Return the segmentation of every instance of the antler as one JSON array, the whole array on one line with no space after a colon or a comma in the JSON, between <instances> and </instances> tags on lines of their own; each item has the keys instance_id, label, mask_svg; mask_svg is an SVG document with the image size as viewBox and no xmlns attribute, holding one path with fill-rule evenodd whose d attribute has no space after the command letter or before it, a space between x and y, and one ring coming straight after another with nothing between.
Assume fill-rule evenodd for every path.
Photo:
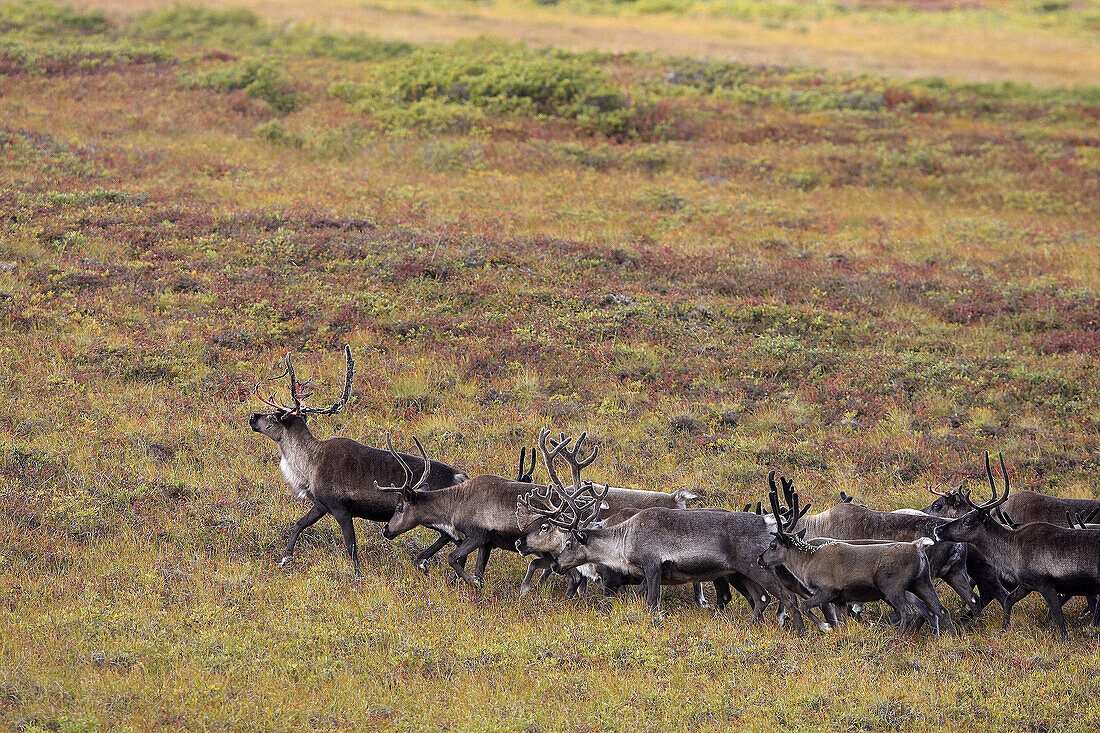
<instances>
[{"instance_id":1,"label":"antler","mask_svg":"<svg viewBox=\"0 0 1100 733\"><path fill-rule=\"evenodd\" d=\"M542 454L551 484L558 487L562 487L562 483L559 478L554 467L554 463L557 456L566 446L570 442L566 439L555 443L553 450L549 450L546 445L550 432L549 428L544 427L540 431L537 442L539 449Z\"/></svg>"},{"instance_id":2,"label":"antler","mask_svg":"<svg viewBox=\"0 0 1100 733\"><path fill-rule=\"evenodd\" d=\"M526 466L526 462L527 448L521 446L519 465L516 481L526 483L533 483L533 475L536 467L535 456L535 449L531 447L531 461L529 466Z\"/></svg>"},{"instance_id":3,"label":"antler","mask_svg":"<svg viewBox=\"0 0 1100 733\"><path fill-rule=\"evenodd\" d=\"M305 407L302 402L313 396L313 392L308 390L312 383L312 379L308 379L302 382L298 382L292 361L292 356L289 352L285 358L285 368L283 374L270 378L266 381L276 381L288 376L290 380L288 387L293 403L293 407L288 407L276 401L274 393L268 398L264 398L256 387L254 394L260 401L277 410L292 415L297 415L305 413L328 415L338 414L346 404L350 397L354 371L354 360L351 354L350 345L345 345L345 357L346 365L344 389L341 397L331 407L324 409Z\"/></svg>"},{"instance_id":4,"label":"antler","mask_svg":"<svg viewBox=\"0 0 1100 733\"><path fill-rule=\"evenodd\" d=\"M346 343L344 352L346 365L344 386L341 396L331 407L323 409L306 407L301 408L301 412L323 415L334 415L340 413L350 398L351 394L355 363L351 353L350 345ZM301 395L301 399L307 399L311 394ZM293 381L293 370L290 375ZM308 386L309 380L303 385ZM288 367L290 363L288 354Z\"/></svg>"},{"instance_id":5,"label":"antler","mask_svg":"<svg viewBox=\"0 0 1100 733\"><path fill-rule=\"evenodd\" d=\"M586 459L578 459L577 457L581 450L584 442L587 438L587 432L583 431L579 436L571 452L566 447L571 440L562 433L559 441L549 440L554 447L560 447L560 455L570 466L574 490L581 488L581 471L593 462L599 453L599 445L594 445L591 453Z\"/></svg>"},{"instance_id":6,"label":"antler","mask_svg":"<svg viewBox=\"0 0 1100 733\"><path fill-rule=\"evenodd\" d=\"M962 492L962 497L971 508L978 511L984 511L988 512L1005 503L1009 495L1010 490L1007 470L1003 458L1003 454L999 455L1000 464L1004 483L1004 492L999 497L993 476L989 459L988 450L985 454L985 465L987 477L991 488L991 499L987 502L981 505L975 504L970 498L970 492L966 491Z\"/></svg>"},{"instance_id":7,"label":"antler","mask_svg":"<svg viewBox=\"0 0 1100 733\"><path fill-rule=\"evenodd\" d=\"M788 504L790 508L789 515L783 519L788 530L793 530L798 521L807 513L810 507L808 502L803 509L799 510L799 497L797 492L793 490L793 481L780 475L780 480L784 493L788 498Z\"/></svg>"},{"instance_id":8,"label":"antler","mask_svg":"<svg viewBox=\"0 0 1100 733\"><path fill-rule=\"evenodd\" d=\"M778 489L775 484L775 471L771 470L768 475L769 492L768 497L772 509L772 513L776 518L776 534L780 536L787 536L786 528L784 526L785 523L782 518L778 496Z\"/></svg>"},{"instance_id":9,"label":"antler","mask_svg":"<svg viewBox=\"0 0 1100 733\"><path fill-rule=\"evenodd\" d=\"M427 483L431 468L431 464L421 443L414 435L412 438L422 458L424 467L421 477L415 484L410 486L414 475L411 469L403 458L392 446L390 435L387 431L386 438L387 448L389 452L402 468L405 477L402 486L380 486L376 480L373 485L377 490L384 491L399 492L407 497L411 497L423 486Z\"/></svg>"},{"instance_id":10,"label":"antler","mask_svg":"<svg viewBox=\"0 0 1100 733\"><path fill-rule=\"evenodd\" d=\"M947 497L949 492L942 492L937 490L946 483L946 480L942 480L934 487L928 487L927 489L930 493L943 497Z\"/></svg>"}]
</instances>

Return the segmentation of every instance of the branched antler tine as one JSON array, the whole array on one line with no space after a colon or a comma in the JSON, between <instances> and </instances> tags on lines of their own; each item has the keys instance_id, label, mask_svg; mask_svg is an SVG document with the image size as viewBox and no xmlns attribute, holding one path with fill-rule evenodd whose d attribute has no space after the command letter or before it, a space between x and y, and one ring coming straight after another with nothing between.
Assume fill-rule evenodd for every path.
<instances>
[{"instance_id":1,"label":"branched antler tine","mask_svg":"<svg viewBox=\"0 0 1100 733\"><path fill-rule=\"evenodd\" d=\"M1074 529L1078 529L1077 524L1082 524L1080 514L1071 515L1070 511L1066 509L1065 514L1069 528Z\"/></svg>"},{"instance_id":2,"label":"branched antler tine","mask_svg":"<svg viewBox=\"0 0 1100 733\"><path fill-rule=\"evenodd\" d=\"M790 516L782 520L785 526L785 530L789 532L793 532L795 526L802 515L799 511L799 500L798 493L792 490L791 494L792 500Z\"/></svg>"},{"instance_id":3,"label":"branched antler tine","mask_svg":"<svg viewBox=\"0 0 1100 733\"><path fill-rule=\"evenodd\" d=\"M742 510L742 512L747 513L751 511L752 505L751 503L747 503Z\"/></svg>"},{"instance_id":4,"label":"branched antler tine","mask_svg":"<svg viewBox=\"0 0 1100 733\"><path fill-rule=\"evenodd\" d=\"M789 508L792 504L794 491L793 490L793 482L781 476L780 481L783 490L785 501Z\"/></svg>"},{"instance_id":5,"label":"branched antler tine","mask_svg":"<svg viewBox=\"0 0 1100 733\"><path fill-rule=\"evenodd\" d=\"M556 486L563 487L554 467L554 463L556 458L560 452L569 442L565 439L554 443L553 450L549 450L546 444L550 433L549 429L544 427L540 431L537 443L543 458L551 483Z\"/></svg>"},{"instance_id":6,"label":"branched antler tine","mask_svg":"<svg viewBox=\"0 0 1100 733\"><path fill-rule=\"evenodd\" d=\"M1003 455L1003 453L999 453L999 461L1002 473L1004 484L1004 493L1001 501L1007 500L1010 490L1009 485L1009 478Z\"/></svg>"},{"instance_id":7,"label":"branched antler tine","mask_svg":"<svg viewBox=\"0 0 1100 733\"><path fill-rule=\"evenodd\" d=\"M776 473L775 470L771 470L768 475L768 484L770 492L778 494L778 490L775 484L775 477ZM774 512L774 506L773 509Z\"/></svg>"},{"instance_id":8,"label":"branched antler tine","mask_svg":"<svg viewBox=\"0 0 1100 733\"><path fill-rule=\"evenodd\" d=\"M281 379L289 374L289 370L284 368L284 372L277 376L273 377L267 378L267 381L277 381Z\"/></svg>"},{"instance_id":9,"label":"branched antler tine","mask_svg":"<svg viewBox=\"0 0 1100 733\"><path fill-rule=\"evenodd\" d=\"M969 507L974 510L979 510L982 508L973 502L971 498L971 493L968 489L960 493L960 495Z\"/></svg>"},{"instance_id":10,"label":"branched antler tine","mask_svg":"<svg viewBox=\"0 0 1100 733\"><path fill-rule=\"evenodd\" d=\"M1084 523L1091 523L1096 517L1099 512L1100 514L1100 505L1091 511L1084 519Z\"/></svg>"},{"instance_id":11,"label":"branched antler tine","mask_svg":"<svg viewBox=\"0 0 1100 733\"><path fill-rule=\"evenodd\" d=\"M402 470L404 475L404 479L401 486L381 486L376 479L373 486L379 491L404 492L411 482L413 474L407 464L400 455L393 447L390 433L386 432L386 440L387 450L398 463Z\"/></svg>"},{"instance_id":12,"label":"branched antler tine","mask_svg":"<svg viewBox=\"0 0 1100 733\"><path fill-rule=\"evenodd\" d=\"M946 496L949 494L946 492L942 492L937 490L946 483L946 480L942 480L934 487L928 487L929 493L940 496Z\"/></svg>"},{"instance_id":13,"label":"branched antler tine","mask_svg":"<svg viewBox=\"0 0 1100 733\"><path fill-rule=\"evenodd\" d=\"M558 515L565 507L565 502L563 501L556 505L547 502L546 506L539 506L531 504L526 498L525 502L532 513L547 517Z\"/></svg>"},{"instance_id":14,"label":"branched antler tine","mask_svg":"<svg viewBox=\"0 0 1100 733\"><path fill-rule=\"evenodd\" d=\"M393 447L390 433L386 432L386 438L387 450L397 461L402 469L405 477L402 488L409 485L412 481L413 473L408 465L397 451Z\"/></svg>"},{"instance_id":15,"label":"branched antler tine","mask_svg":"<svg viewBox=\"0 0 1100 733\"><path fill-rule=\"evenodd\" d=\"M755 513L763 517L764 513L762 505L762 502L758 500L755 506Z\"/></svg>"},{"instance_id":16,"label":"branched antler tine","mask_svg":"<svg viewBox=\"0 0 1100 733\"><path fill-rule=\"evenodd\" d=\"M254 397L255 397L265 404L280 411L289 412L288 409L276 401L274 393L268 398L264 398L260 392L258 385L254 390Z\"/></svg>"},{"instance_id":17,"label":"branched antler tine","mask_svg":"<svg viewBox=\"0 0 1100 733\"><path fill-rule=\"evenodd\" d=\"M423 464L423 469L422 474L416 484L411 487L410 491L415 491L424 486L427 482L430 474L431 466L431 462L428 457L424 448L418 438L414 435L412 439L418 450L422 458Z\"/></svg>"}]
</instances>

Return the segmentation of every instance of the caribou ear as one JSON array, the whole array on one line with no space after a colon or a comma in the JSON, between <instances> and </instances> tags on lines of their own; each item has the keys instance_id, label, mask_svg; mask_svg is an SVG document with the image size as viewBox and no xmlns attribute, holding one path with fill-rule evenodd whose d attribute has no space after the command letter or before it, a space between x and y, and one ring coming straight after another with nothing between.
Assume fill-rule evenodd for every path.
<instances>
[{"instance_id":1,"label":"caribou ear","mask_svg":"<svg viewBox=\"0 0 1100 733\"><path fill-rule=\"evenodd\" d=\"M800 540L802 540L805 536L807 531L805 528L794 534Z\"/></svg>"}]
</instances>

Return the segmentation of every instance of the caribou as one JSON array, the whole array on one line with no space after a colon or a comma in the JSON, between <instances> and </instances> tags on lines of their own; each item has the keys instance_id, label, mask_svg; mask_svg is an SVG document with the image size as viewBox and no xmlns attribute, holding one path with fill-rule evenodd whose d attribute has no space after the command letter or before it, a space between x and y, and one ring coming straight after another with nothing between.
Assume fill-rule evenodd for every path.
<instances>
[{"instance_id":1,"label":"caribou","mask_svg":"<svg viewBox=\"0 0 1100 733\"><path fill-rule=\"evenodd\" d=\"M307 426L307 415L338 415L350 399L355 365L349 345L345 345L345 376L342 394L329 408L308 407L305 403L313 394L310 380L298 382L290 353L285 357L285 372L267 381L276 381L288 376L291 405L283 405L275 399L275 393L265 399L257 388L254 392L259 400L273 409L273 413L253 413L248 420L251 429L266 436L276 443L280 452L280 468L286 482L295 496L311 503L311 509L293 525L280 565L293 561L293 553L301 532L329 514L335 518L340 528L349 558L356 574L360 574L354 518L359 517L374 521L389 521L397 504L396 498L373 487L375 482L395 483L407 465L421 468L421 459L413 456L403 456L370 447L342 436L319 441ZM451 466L437 462L423 465L431 470L432 478L424 487L428 490L436 490L465 481L466 476ZM419 565L453 539L442 534L440 538L416 558Z\"/></svg>"},{"instance_id":2,"label":"caribou","mask_svg":"<svg viewBox=\"0 0 1100 733\"><path fill-rule=\"evenodd\" d=\"M522 495L516 509L517 523L525 536L516 542L516 549L523 554L537 553L538 557L531 562L520 588L521 596L538 586L551 573L552 556L563 548L567 533L577 526L586 512L594 509L593 502L598 503L610 514L602 523L623 521L641 508L656 507L685 509L689 501L699 498L697 494L687 489L665 492L605 486L597 498L592 492L594 484L581 478L583 469L593 464L600 447L595 444L587 458L578 458L588 433L582 432L571 449L572 438L561 433L557 441L549 438L550 429L544 428L539 433L537 444L545 465L550 485L536 487ZM595 578L593 567L584 566L576 573L571 574L565 597L570 598L586 584L586 580ZM555 466L558 456L569 465L572 482L567 488L560 479ZM701 586L695 585L696 602L703 608L707 605ZM553 507L548 504L552 493L562 499ZM590 498L583 509L576 505L585 502L584 495L587 491ZM601 579L611 578L611 572L606 569ZM571 510L570 514L560 517L563 508ZM532 465L534 461L534 452L532 448ZM588 515L583 521L592 520Z\"/></svg>"},{"instance_id":3,"label":"caribou","mask_svg":"<svg viewBox=\"0 0 1100 733\"><path fill-rule=\"evenodd\" d=\"M1028 490L1014 492L1003 504L997 507L1004 516L1010 517L1017 523L1043 522L1053 524L1061 524L1067 515L1081 514L1085 516L1100 509L1100 500L1056 497ZM940 492L933 488L928 490L939 497L922 510L926 513L947 518L958 518L972 511L972 504L966 500L967 494L964 490L965 484L961 484L951 492Z\"/></svg>"},{"instance_id":4,"label":"caribou","mask_svg":"<svg viewBox=\"0 0 1100 733\"><path fill-rule=\"evenodd\" d=\"M559 573L590 564L614 573L622 582L644 583L647 605L660 612L662 585L715 582L720 589L732 579L739 582L746 577L745 587L761 594L753 610L753 620L759 619L768 596L776 598L790 617L792 626L800 633L805 630L795 593L787 588L772 568L760 566L755 562L771 536L764 517L751 513L709 509L689 509L645 508L613 526L598 526L602 504L597 503L585 520L572 527L560 552L555 555L553 569Z\"/></svg>"},{"instance_id":5,"label":"caribou","mask_svg":"<svg viewBox=\"0 0 1100 733\"><path fill-rule=\"evenodd\" d=\"M758 557L759 566L772 568L782 565L791 571L813 594L802 603L801 610L809 615L812 609L831 604L845 604L884 600L891 605L900 617L899 633L907 633L924 609L910 601L909 594L916 597L929 612L927 618L938 634L945 630L954 634L954 625L949 613L939 600L931 581L929 560L925 553L934 543L925 536L910 542L894 542L867 544L854 544L834 539L812 544L805 541L806 529L793 531L800 515L798 493L790 491L790 481L780 478L792 501L788 514L780 508L773 470L769 475L769 499L773 514L778 519L771 541Z\"/></svg>"},{"instance_id":6,"label":"caribou","mask_svg":"<svg viewBox=\"0 0 1100 733\"><path fill-rule=\"evenodd\" d=\"M912 542L924 537L930 537L933 529L948 520L913 511L884 512L872 510L844 498L848 495L842 493L841 502L818 514L806 515L808 504L795 514L789 525L793 531L804 530L809 538L821 537L845 541L866 540L885 540L899 542ZM926 550L933 577L942 578L967 605L971 614L977 615L984 606L981 598L1004 597L1004 592L995 581L980 573L979 593L976 597L967 573L969 560L966 545L959 543L937 542ZM790 507L793 484L785 478L780 478L786 501Z\"/></svg>"},{"instance_id":7,"label":"caribou","mask_svg":"<svg viewBox=\"0 0 1100 733\"><path fill-rule=\"evenodd\" d=\"M991 498L980 505L971 500L969 491L962 492L962 498L971 511L934 530L935 538L967 543L978 550L992 565L1010 591L1004 605L1003 630L1009 627L1013 605L1034 591L1040 593L1047 602L1050 615L1062 637L1066 638L1068 634L1062 606L1066 598L1079 595L1090 597L1100 594L1100 530L1068 528L1045 522L1031 522L1014 529L1001 523L993 513L1007 505L1010 495L1009 479L1002 454L1000 461L1004 482L1003 491L999 496L987 452L985 458L986 473L991 489ZM1094 613L1092 621L1095 627L1097 619Z\"/></svg>"}]
</instances>

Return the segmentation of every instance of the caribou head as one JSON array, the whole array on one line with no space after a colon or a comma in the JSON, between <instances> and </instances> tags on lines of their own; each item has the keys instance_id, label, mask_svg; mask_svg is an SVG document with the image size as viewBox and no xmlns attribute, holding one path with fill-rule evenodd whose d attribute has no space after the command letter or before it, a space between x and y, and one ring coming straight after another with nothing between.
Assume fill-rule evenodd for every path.
<instances>
[{"instance_id":1,"label":"caribou head","mask_svg":"<svg viewBox=\"0 0 1100 733\"><path fill-rule=\"evenodd\" d=\"M775 484L775 471L771 470L768 475L769 499L773 515L777 520L772 541L758 558L758 564L762 567L773 567L787 562L789 553L793 551L805 552L812 555L818 548L804 541L806 530L794 531L796 523L810 508L809 504L800 510L798 493L793 490L793 481L781 476L780 480L789 508L785 510L780 504L777 488Z\"/></svg>"},{"instance_id":2,"label":"caribou head","mask_svg":"<svg viewBox=\"0 0 1100 733\"><path fill-rule=\"evenodd\" d=\"M572 540L583 541L586 528L598 521L600 513L607 506L604 501L610 486L599 488L589 481L581 481L581 471L595 460L596 448L586 459L577 459L586 434L582 433L571 451L572 438L562 435L555 441L549 438L549 430L544 428L540 431L538 443L551 482L550 486L534 486L517 500L517 523L526 534L516 542L516 549L525 555L533 552L558 553ZM555 469L556 460L560 455L571 467L573 484L568 487L564 486Z\"/></svg>"},{"instance_id":3,"label":"caribou head","mask_svg":"<svg viewBox=\"0 0 1100 733\"><path fill-rule=\"evenodd\" d=\"M969 509L966 513L950 522L936 527L933 533L935 539L956 542L965 542L973 540L975 536L988 530L991 526L1002 527L1006 525L1010 527L1015 524L998 509L1008 500L1010 490L1007 470L1002 454L999 459L1003 481L1003 493L999 495L992 471L988 451L985 455L986 474L991 490L991 499L979 505L972 502L969 490L961 491L961 497Z\"/></svg>"},{"instance_id":4,"label":"caribou head","mask_svg":"<svg viewBox=\"0 0 1100 733\"><path fill-rule=\"evenodd\" d=\"M423 470L419 479L414 482L414 473L399 452L394 450L389 433L387 433L386 440L387 450L400 466L404 475L404 480L401 486L381 486L375 481L374 486L378 491L397 492L400 496L392 517L383 528L382 535L391 541L405 532L422 524L417 508L421 495L419 491L428 481L431 468L431 464L420 441L414 435L413 440L423 460Z\"/></svg>"},{"instance_id":5,"label":"caribou head","mask_svg":"<svg viewBox=\"0 0 1100 733\"><path fill-rule=\"evenodd\" d=\"M276 400L274 391L268 398L263 397L258 386L253 393L259 400L273 409L272 413L252 413L249 419L249 424L252 430L266 435L277 443L281 442L289 430L299 423L304 425L306 414L331 415L339 414L350 398L354 372L354 360L351 354L350 345L345 345L344 355L346 363L344 387L341 396L331 407L323 408L308 407L304 402L313 396L311 379L298 382L292 361L292 356L288 353L285 359L285 369L283 373L266 381L277 381L289 376L288 390L291 398L291 405L285 405Z\"/></svg>"},{"instance_id":6,"label":"caribou head","mask_svg":"<svg viewBox=\"0 0 1100 733\"><path fill-rule=\"evenodd\" d=\"M964 497L963 489L965 485L965 481L952 490L945 492L939 490L946 481L942 481L934 487L928 487L928 492L938 497L931 504L922 510L926 514L947 518L957 518L971 510Z\"/></svg>"}]
</instances>

